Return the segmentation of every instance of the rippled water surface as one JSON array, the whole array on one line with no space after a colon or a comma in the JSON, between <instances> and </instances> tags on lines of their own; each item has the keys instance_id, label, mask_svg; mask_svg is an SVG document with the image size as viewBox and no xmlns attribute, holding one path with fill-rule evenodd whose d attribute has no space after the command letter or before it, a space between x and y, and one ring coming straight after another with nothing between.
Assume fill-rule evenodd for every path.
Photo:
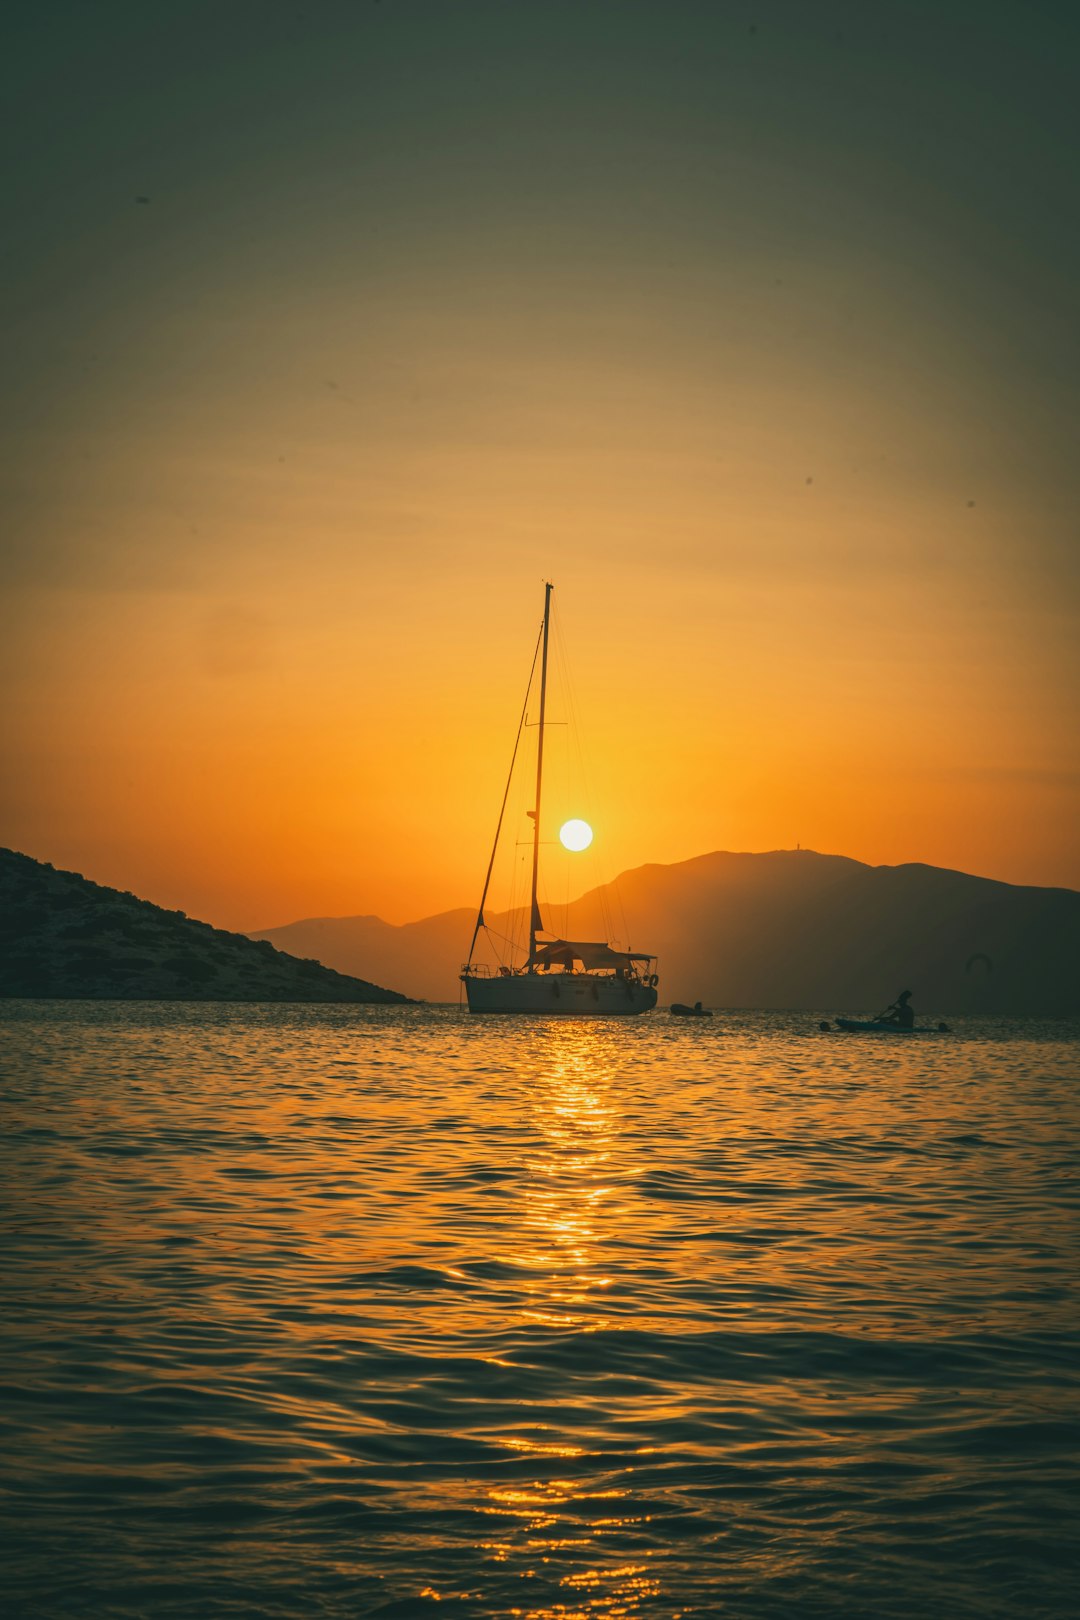
<instances>
[{"instance_id":1,"label":"rippled water surface","mask_svg":"<svg viewBox=\"0 0 1080 1620\"><path fill-rule=\"evenodd\" d=\"M1078 1411L1078 1028L976 1021L912 1040L821 1034L812 1015L728 1015L697 1025L667 1018L577 1023L473 1019L455 1010L12 1003L0 1006L5 1226L2 1317L4 1585L13 1613L139 1616L810 1616L1064 1616L1074 1613Z\"/></svg>"}]
</instances>

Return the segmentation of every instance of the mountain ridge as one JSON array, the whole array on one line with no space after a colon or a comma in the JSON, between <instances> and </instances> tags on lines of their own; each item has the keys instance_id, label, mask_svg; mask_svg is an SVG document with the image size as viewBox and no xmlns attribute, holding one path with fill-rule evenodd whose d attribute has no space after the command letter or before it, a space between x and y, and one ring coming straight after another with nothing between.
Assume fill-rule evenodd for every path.
<instances>
[{"instance_id":1,"label":"mountain ridge","mask_svg":"<svg viewBox=\"0 0 1080 1620\"><path fill-rule=\"evenodd\" d=\"M549 931L582 938L610 937L603 920L613 907L634 918L633 938L619 943L654 951L660 958L661 998L739 1007L878 1007L911 981L920 1003L946 1011L1073 1012L1080 1001L1080 893L1066 888L1023 886L922 862L872 866L849 857L799 849L762 852L711 851L679 863L645 863L582 895L567 907L545 908ZM378 958L414 994L442 1002L458 999L457 972L471 937L476 911L462 906L398 926L367 916L305 919L252 935L300 948L351 972ZM521 914L489 913L495 931L520 935Z\"/></svg>"}]
</instances>

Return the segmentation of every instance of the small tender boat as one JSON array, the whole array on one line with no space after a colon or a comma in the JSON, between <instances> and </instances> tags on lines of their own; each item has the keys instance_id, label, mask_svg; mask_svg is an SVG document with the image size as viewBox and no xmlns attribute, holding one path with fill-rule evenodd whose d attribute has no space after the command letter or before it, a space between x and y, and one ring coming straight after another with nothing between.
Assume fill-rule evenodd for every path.
<instances>
[{"instance_id":1,"label":"small tender boat","mask_svg":"<svg viewBox=\"0 0 1080 1620\"><path fill-rule=\"evenodd\" d=\"M870 1032L909 1035L918 1032L914 1026L903 1026L883 1020L860 1020L837 1018L835 1021L837 1029L850 1032Z\"/></svg>"},{"instance_id":2,"label":"small tender boat","mask_svg":"<svg viewBox=\"0 0 1080 1620\"><path fill-rule=\"evenodd\" d=\"M607 941L574 941L551 936L542 918L538 897L538 878L542 825L542 790L547 698L549 636L552 584L545 584L544 612L510 768L511 780L524 727L537 659L541 657L534 808L525 812L531 823L528 840L532 847L527 955L514 962L514 941L493 941L498 959L496 967L474 960L480 932L488 932L485 909L510 788L508 779L468 957L460 972L470 1012L575 1016L628 1016L650 1011L657 1003L655 956L646 952L614 949Z\"/></svg>"},{"instance_id":3,"label":"small tender boat","mask_svg":"<svg viewBox=\"0 0 1080 1620\"><path fill-rule=\"evenodd\" d=\"M837 1018L835 1024L837 1029L845 1032L886 1034L906 1036L930 1033L948 1033L948 1026L940 1022L936 1027L927 1025L921 1026L904 1026L885 1020L861 1020ZM820 1027L825 1031L829 1027L826 1022Z\"/></svg>"},{"instance_id":4,"label":"small tender boat","mask_svg":"<svg viewBox=\"0 0 1080 1620\"><path fill-rule=\"evenodd\" d=\"M712 1018L712 1012L703 1008L700 1001L693 1006L677 1003L671 1004L670 1010L671 1016L686 1017L699 1017Z\"/></svg>"}]
</instances>

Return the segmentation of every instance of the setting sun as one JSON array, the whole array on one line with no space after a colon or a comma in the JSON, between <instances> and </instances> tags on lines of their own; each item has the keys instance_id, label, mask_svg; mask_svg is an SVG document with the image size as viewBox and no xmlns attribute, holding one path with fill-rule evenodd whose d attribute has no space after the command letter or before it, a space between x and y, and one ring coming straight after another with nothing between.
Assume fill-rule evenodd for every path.
<instances>
[{"instance_id":1,"label":"setting sun","mask_svg":"<svg viewBox=\"0 0 1080 1620\"><path fill-rule=\"evenodd\" d=\"M559 837L560 841L567 850L574 852L580 852L589 847L593 839L593 830L586 821L579 819L570 819L560 828Z\"/></svg>"}]
</instances>

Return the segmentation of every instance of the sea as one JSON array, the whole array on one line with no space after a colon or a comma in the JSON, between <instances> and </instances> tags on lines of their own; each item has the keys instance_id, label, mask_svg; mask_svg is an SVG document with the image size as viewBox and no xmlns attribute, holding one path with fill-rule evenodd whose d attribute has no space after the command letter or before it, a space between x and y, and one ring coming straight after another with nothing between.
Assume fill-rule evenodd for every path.
<instances>
[{"instance_id":1,"label":"sea","mask_svg":"<svg viewBox=\"0 0 1080 1620\"><path fill-rule=\"evenodd\" d=\"M713 1018L567 1021L475 1017L455 1008L0 1002L0 1195L4 1204L0 1322L0 1605L9 1617L496 1617L517 1620L612 1620L616 1617L1060 1618L1077 1613L1080 1485L1080 1024L957 1018L949 1033L898 1037L823 1033L820 1013L717 1012Z\"/></svg>"}]
</instances>

